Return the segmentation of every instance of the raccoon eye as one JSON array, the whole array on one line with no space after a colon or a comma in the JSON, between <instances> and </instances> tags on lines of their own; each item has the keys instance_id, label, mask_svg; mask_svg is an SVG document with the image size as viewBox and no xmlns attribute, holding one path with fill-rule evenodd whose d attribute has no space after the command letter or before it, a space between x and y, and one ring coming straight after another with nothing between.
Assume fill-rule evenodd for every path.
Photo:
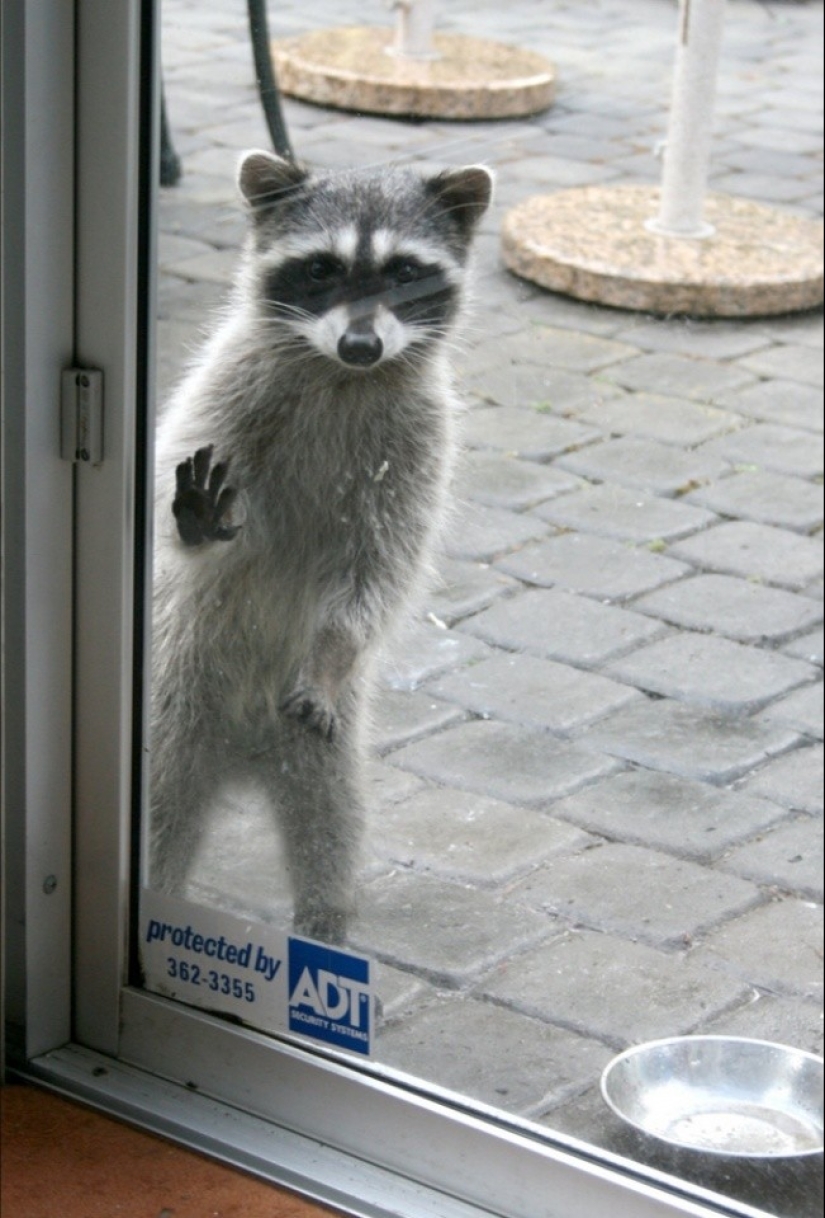
<instances>
[{"instance_id":1,"label":"raccoon eye","mask_svg":"<svg viewBox=\"0 0 825 1218\"><path fill-rule=\"evenodd\" d=\"M421 268L415 260L407 258L398 258L390 261L385 268L385 274L399 284L404 285L414 282L419 276Z\"/></svg>"},{"instance_id":2,"label":"raccoon eye","mask_svg":"<svg viewBox=\"0 0 825 1218\"><path fill-rule=\"evenodd\" d=\"M330 281L343 273L344 269L343 264L337 259L330 255L319 255L312 258L307 265L307 271L310 278L313 282L322 283Z\"/></svg>"}]
</instances>

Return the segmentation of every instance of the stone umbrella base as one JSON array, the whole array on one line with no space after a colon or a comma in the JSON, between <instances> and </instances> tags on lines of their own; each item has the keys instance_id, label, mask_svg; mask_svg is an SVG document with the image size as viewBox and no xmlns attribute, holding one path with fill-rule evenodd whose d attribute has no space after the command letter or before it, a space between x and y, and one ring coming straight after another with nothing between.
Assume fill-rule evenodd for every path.
<instances>
[{"instance_id":1,"label":"stone umbrella base","mask_svg":"<svg viewBox=\"0 0 825 1218\"><path fill-rule=\"evenodd\" d=\"M528 199L506 213L502 233L504 261L511 271L548 289L591 302L660 314L737 317L779 314L815 307L823 302L823 228L820 222L749 201L723 195L709 195L705 201L704 219L715 228L712 235L700 238L676 238L654 234L644 224L658 215L659 188L643 186L600 186L574 189Z\"/></svg>"},{"instance_id":2,"label":"stone umbrella base","mask_svg":"<svg viewBox=\"0 0 825 1218\"><path fill-rule=\"evenodd\" d=\"M556 77L552 65L540 55L500 43L461 35L439 34L434 36L435 57L431 59L408 59L393 53L394 31L381 28L359 27L320 31L271 43L272 59L282 93L325 106L377 114L463 120L510 118L533 114L552 105Z\"/></svg>"}]
</instances>

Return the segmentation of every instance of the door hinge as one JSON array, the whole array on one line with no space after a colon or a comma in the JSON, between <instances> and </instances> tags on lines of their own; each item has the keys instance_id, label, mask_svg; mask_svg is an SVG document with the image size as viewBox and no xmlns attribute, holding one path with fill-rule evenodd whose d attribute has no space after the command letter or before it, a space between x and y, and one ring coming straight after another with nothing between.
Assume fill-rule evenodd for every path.
<instances>
[{"instance_id":1,"label":"door hinge","mask_svg":"<svg viewBox=\"0 0 825 1218\"><path fill-rule=\"evenodd\" d=\"M61 456L64 460L99 465L103 459L103 372L97 369L72 368L63 370L61 385Z\"/></svg>"}]
</instances>

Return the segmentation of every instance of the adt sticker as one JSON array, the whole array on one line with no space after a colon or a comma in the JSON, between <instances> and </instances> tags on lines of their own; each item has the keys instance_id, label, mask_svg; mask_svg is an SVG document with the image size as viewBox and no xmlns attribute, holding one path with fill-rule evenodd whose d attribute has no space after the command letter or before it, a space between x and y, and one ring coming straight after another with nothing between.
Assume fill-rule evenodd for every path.
<instances>
[{"instance_id":1,"label":"adt sticker","mask_svg":"<svg viewBox=\"0 0 825 1218\"><path fill-rule=\"evenodd\" d=\"M370 961L366 958L292 937L289 941L289 1027L291 1031L352 1051L368 1055L370 1051L373 1020L373 1013L370 989Z\"/></svg>"},{"instance_id":2,"label":"adt sticker","mask_svg":"<svg viewBox=\"0 0 825 1218\"><path fill-rule=\"evenodd\" d=\"M273 927L145 889L142 889L138 945L145 987L154 992L217 1013L231 1014L247 1025L272 1033L291 1032L353 1052L370 1055L374 1023L373 1000L370 989L370 959L289 935Z\"/></svg>"}]
</instances>

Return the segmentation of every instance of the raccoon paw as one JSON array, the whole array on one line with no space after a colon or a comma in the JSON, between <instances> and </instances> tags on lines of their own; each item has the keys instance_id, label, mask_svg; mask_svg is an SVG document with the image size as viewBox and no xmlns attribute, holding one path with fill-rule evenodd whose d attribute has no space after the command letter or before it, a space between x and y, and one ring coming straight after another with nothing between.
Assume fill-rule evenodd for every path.
<instances>
[{"instance_id":1,"label":"raccoon paw","mask_svg":"<svg viewBox=\"0 0 825 1218\"><path fill-rule=\"evenodd\" d=\"M241 526L227 523L237 493L234 488L224 486L228 468L228 461L211 464L213 448L208 446L196 451L194 455L178 465L176 471L176 490L172 507L181 539L187 546L195 546L207 541L228 541L235 537Z\"/></svg>"},{"instance_id":2,"label":"raccoon paw","mask_svg":"<svg viewBox=\"0 0 825 1218\"><path fill-rule=\"evenodd\" d=\"M303 723L329 741L334 739L336 728L336 717L333 707L326 697L317 689L305 686L298 688L280 703L280 709L283 713Z\"/></svg>"}]
</instances>

